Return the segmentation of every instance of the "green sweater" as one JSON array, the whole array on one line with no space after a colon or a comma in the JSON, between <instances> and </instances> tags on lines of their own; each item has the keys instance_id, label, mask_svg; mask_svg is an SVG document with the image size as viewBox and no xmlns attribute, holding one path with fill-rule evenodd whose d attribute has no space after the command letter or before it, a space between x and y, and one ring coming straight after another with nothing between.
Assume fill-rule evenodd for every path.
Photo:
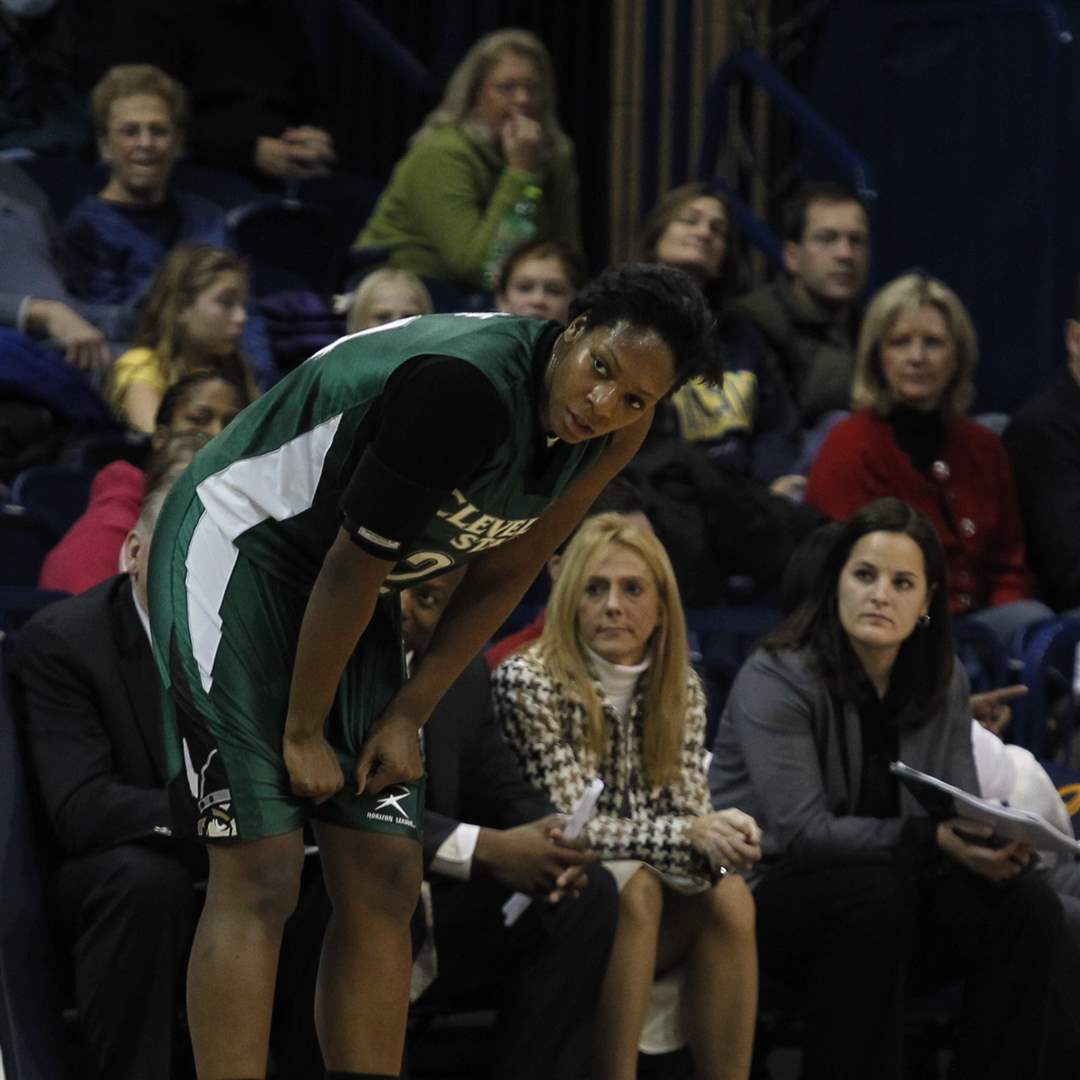
<instances>
[{"instance_id":1,"label":"green sweater","mask_svg":"<svg viewBox=\"0 0 1080 1080\"><path fill-rule=\"evenodd\" d=\"M390 248L390 265L473 290L484 288L482 269L500 222L531 184L542 188L537 238L558 241L581 251L577 176L571 146L567 143L539 173L508 167L493 147L484 146L470 139L459 126L438 129L413 146L398 163L368 222L356 241L355 248L383 246Z\"/></svg>"}]
</instances>

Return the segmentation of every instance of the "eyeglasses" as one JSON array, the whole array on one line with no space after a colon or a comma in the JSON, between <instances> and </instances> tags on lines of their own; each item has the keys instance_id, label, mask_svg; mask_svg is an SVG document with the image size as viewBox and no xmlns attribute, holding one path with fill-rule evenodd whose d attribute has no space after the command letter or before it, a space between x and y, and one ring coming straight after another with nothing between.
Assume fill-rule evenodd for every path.
<instances>
[{"instance_id":1,"label":"eyeglasses","mask_svg":"<svg viewBox=\"0 0 1080 1080\"><path fill-rule=\"evenodd\" d=\"M117 126L110 129L110 133L117 137L130 140L135 139L145 134L156 140L163 140L171 137L176 133L176 128L168 124L153 123L143 125L132 123Z\"/></svg>"},{"instance_id":2,"label":"eyeglasses","mask_svg":"<svg viewBox=\"0 0 1080 1080\"><path fill-rule=\"evenodd\" d=\"M543 88L539 82L528 80L506 80L490 84L490 89L499 95L508 96L521 92L531 97L536 98L542 96Z\"/></svg>"}]
</instances>

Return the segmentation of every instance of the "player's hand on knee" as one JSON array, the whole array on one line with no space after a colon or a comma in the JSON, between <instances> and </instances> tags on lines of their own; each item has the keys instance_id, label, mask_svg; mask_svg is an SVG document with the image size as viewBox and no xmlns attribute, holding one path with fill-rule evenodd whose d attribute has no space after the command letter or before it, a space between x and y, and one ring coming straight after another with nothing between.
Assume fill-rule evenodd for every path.
<instances>
[{"instance_id":1,"label":"player's hand on knee","mask_svg":"<svg viewBox=\"0 0 1080 1080\"><path fill-rule=\"evenodd\" d=\"M344 786L345 780L343 772L334 751L321 733L311 735L297 736L286 731L283 740L283 754L292 793L298 797L309 798L318 803L326 801Z\"/></svg>"},{"instance_id":2,"label":"player's hand on knee","mask_svg":"<svg viewBox=\"0 0 1080 1080\"><path fill-rule=\"evenodd\" d=\"M419 748L419 725L410 717L404 714L384 714L371 731L360 752L355 770L356 794L377 794L392 785L412 782L423 778L423 768Z\"/></svg>"}]
</instances>

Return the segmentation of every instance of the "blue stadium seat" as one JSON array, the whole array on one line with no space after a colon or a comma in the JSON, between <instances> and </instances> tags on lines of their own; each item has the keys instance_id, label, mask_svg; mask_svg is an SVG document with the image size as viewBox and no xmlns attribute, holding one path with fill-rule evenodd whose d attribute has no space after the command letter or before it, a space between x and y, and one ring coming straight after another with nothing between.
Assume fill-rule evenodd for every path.
<instances>
[{"instance_id":1,"label":"blue stadium seat","mask_svg":"<svg viewBox=\"0 0 1080 1080\"><path fill-rule=\"evenodd\" d=\"M65 463L99 469L117 460L125 460L140 468L145 467L150 451L150 437L144 433L127 430L112 430L85 435L69 440L62 455Z\"/></svg>"},{"instance_id":2,"label":"blue stadium seat","mask_svg":"<svg viewBox=\"0 0 1080 1080\"><path fill-rule=\"evenodd\" d=\"M1075 725L1077 703L1073 689L1077 647L1080 642L1080 619L1060 618L1037 624L1026 633L1022 655L1023 669L1022 680L1029 689L1028 695L1017 700L1013 706L1014 719L1013 740L1040 757L1046 756L1066 761ZM1047 720L1054 705L1055 729L1048 740Z\"/></svg>"},{"instance_id":3,"label":"blue stadium seat","mask_svg":"<svg viewBox=\"0 0 1080 1080\"><path fill-rule=\"evenodd\" d=\"M320 207L284 198L265 198L235 207L227 217L231 245L251 261L253 274L253 291L256 296L264 296L277 291L307 289L320 294L328 294L336 288L349 240L331 214Z\"/></svg>"},{"instance_id":4,"label":"blue stadium seat","mask_svg":"<svg viewBox=\"0 0 1080 1080\"><path fill-rule=\"evenodd\" d=\"M1012 671L1010 664L1009 652L990 629L976 622L964 619L954 619L952 623L957 655L968 673L973 693L985 692L1005 686L1011 681Z\"/></svg>"},{"instance_id":5,"label":"blue stadium seat","mask_svg":"<svg viewBox=\"0 0 1080 1080\"><path fill-rule=\"evenodd\" d=\"M708 699L706 731L706 746L711 748L724 701L736 674L762 637L779 625L782 615L778 607L761 604L735 604L701 609L687 609L685 613L692 659L705 684Z\"/></svg>"},{"instance_id":6,"label":"blue stadium seat","mask_svg":"<svg viewBox=\"0 0 1080 1080\"><path fill-rule=\"evenodd\" d=\"M0 567L0 585L27 586L36 587L41 566L47 553L58 541L59 535L48 522L33 512L20 505L0 504Z\"/></svg>"},{"instance_id":7,"label":"blue stadium seat","mask_svg":"<svg viewBox=\"0 0 1080 1080\"><path fill-rule=\"evenodd\" d=\"M97 470L90 466L68 464L60 465L49 464L33 466L20 472L13 481L10 493L11 502L32 511L47 522L58 535L63 535L71 525L83 512L88 504L91 486Z\"/></svg>"}]
</instances>

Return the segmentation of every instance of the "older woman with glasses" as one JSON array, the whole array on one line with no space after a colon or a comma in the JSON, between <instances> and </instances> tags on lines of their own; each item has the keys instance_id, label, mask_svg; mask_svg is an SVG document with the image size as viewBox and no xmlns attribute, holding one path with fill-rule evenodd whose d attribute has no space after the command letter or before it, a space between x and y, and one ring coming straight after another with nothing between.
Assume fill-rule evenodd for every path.
<instances>
[{"instance_id":1,"label":"older woman with glasses","mask_svg":"<svg viewBox=\"0 0 1080 1080\"><path fill-rule=\"evenodd\" d=\"M427 118L391 178L356 246L389 248L391 265L468 290L492 289L496 273L500 224L524 202L532 219L532 237L559 241L578 251L581 247L577 179L572 146L555 116L555 86L550 56L539 38L527 31L509 28L486 35L472 46L449 80L442 102Z\"/></svg>"}]
</instances>

